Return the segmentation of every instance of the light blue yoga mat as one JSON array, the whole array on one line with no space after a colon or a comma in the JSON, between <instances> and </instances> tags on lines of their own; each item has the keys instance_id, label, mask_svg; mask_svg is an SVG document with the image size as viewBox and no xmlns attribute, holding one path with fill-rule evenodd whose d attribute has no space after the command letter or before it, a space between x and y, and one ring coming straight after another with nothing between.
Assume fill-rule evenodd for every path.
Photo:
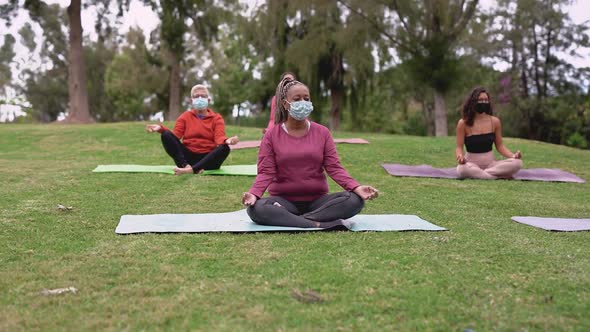
<instances>
[{"instance_id":1,"label":"light blue yoga mat","mask_svg":"<svg viewBox=\"0 0 590 332\"><path fill-rule=\"evenodd\" d=\"M160 166L138 165L98 165L92 172L113 172L136 173L155 173L174 174L174 166L166 166L158 165ZM225 166L221 166L220 169L214 170L207 170L202 173L202 175L229 175L252 176L256 176L257 172L257 165L227 165Z\"/></svg>"},{"instance_id":2,"label":"light blue yoga mat","mask_svg":"<svg viewBox=\"0 0 590 332\"><path fill-rule=\"evenodd\" d=\"M191 214L166 214L144 215L123 215L115 231L118 234L151 233L190 233L213 232L269 232L315 231L322 230L318 228L305 228L270 226L258 225L251 220L244 209L238 211L223 213ZM442 231L447 230L413 215L388 214L390 215L359 215L347 220L351 231L408 231L412 230L431 231Z\"/></svg>"}]
</instances>

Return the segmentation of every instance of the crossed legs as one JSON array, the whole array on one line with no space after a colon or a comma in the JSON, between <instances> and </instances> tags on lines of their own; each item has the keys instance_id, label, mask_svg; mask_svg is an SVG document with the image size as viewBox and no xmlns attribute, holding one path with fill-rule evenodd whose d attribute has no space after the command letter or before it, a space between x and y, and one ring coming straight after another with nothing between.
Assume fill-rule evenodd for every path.
<instances>
[{"instance_id":1,"label":"crossed legs","mask_svg":"<svg viewBox=\"0 0 590 332\"><path fill-rule=\"evenodd\" d=\"M202 170L219 169L222 164L230 153L230 148L225 144L220 145L210 152L201 154L193 152L187 149L171 131L164 131L161 135L162 143L166 152L174 161L177 167L184 168L189 164L195 174Z\"/></svg>"},{"instance_id":2,"label":"crossed legs","mask_svg":"<svg viewBox=\"0 0 590 332\"><path fill-rule=\"evenodd\" d=\"M470 154L466 155L467 163L457 166L457 172L460 178L491 179L506 178L510 178L523 167L522 160L512 158L501 160L494 160L493 153L489 152L490 153L474 154Z\"/></svg>"},{"instance_id":3,"label":"crossed legs","mask_svg":"<svg viewBox=\"0 0 590 332\"><path fill-rule=\"evenodd\" d=\"M312 228L317 227L324 228L332 225L333 222L338 222L342 219L347 219L359 213L364 206L364 200L354 193L348 191L325 195L311 202L292 202L278 196L273 196L259 199L254 205L249 207L247 211L248 214L254 222L264 225L308 228Z\"/></svg>"}]
</instances>

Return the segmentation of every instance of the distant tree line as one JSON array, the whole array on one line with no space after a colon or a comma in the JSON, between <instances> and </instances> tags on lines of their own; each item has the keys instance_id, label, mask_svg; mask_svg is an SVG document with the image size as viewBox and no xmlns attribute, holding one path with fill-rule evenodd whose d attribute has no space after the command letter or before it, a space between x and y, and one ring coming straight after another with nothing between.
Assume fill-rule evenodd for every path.
<instances>
[{"instance_id":1,"label":"distant tree line","mask_svg":"<svg viewBox=\"0 0 590 332\"><path fill-rule=\"evenodd\" d=\"M159 17L159 25L146 41L144 32L133 28L123 35L118 32L118 18L129 10L129 0L110 0L72 1L66 9L37 0L11 0L0 8L0 19L8 25L18 12L26 11L31 19L19 29L18 36L4 35L0 49L0 97L11 87L32 105L26 110L28 121L54 122L60 113L67 113L66 122L103 122L145 120L157 112L163 112L167 119L174 120L187 105L188 90L194 83L207 82L213 94L215 110L227 116L235 109L248 108L258 119L265 118L279 75L285 71L292 71L310 87L315 108L314 119L336 129L441 136L452 135L462 101L473 87L484 86L491 90L496 113L504 119L505 134L586 148L590 139L590 121L589 68L576 68L568 61L577 55L577 48L590 47L588 23L575 24L564 10L571 0L498 0L494 8L483 9L478 0L430 0L412 1L390 0L268 0L248 13L243 2L233 0L143 0ZM10 68L15 57L14 46L18 42L42 58L39 70L23 69L17 81ZM83 39L80 10L92 6L98 16L95 26L96 40ZM34 24L43 30L41 45L35 41ZM242 118L241 125L255 121Z\"/></svg>"}]
</instances>

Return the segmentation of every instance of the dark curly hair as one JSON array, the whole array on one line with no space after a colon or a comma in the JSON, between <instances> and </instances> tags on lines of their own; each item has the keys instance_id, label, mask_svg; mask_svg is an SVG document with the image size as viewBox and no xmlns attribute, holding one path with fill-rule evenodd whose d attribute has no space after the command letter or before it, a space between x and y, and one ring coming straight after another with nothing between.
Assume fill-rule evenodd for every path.
<instances>
[{"instance_id":1,"label":"dark curly hair","mask_svg":"<svg viewBox=\"0 0 590 332\"><path fill-rule=\"evenodd\" d=\"M486 93L490 102L490 115L494 114L491 102L491 97L489 93L485 88L481 87L476 87L478 88L473 89L469 96L465 101L462 108L462 118L465 122L468 127L473 125L476 112L476 105L478 102L478 96L482 93Z\"/></svg>"}]
</instances>

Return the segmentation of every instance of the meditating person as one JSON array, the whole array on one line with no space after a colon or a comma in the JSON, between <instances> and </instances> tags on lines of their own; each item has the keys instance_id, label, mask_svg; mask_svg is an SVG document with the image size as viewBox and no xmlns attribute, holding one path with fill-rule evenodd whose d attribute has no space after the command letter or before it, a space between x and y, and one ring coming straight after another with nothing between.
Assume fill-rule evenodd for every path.
<instances>
[{"instance_id":1,"label":"meditating person","mask_svg":"<svg viewBox=\"0 0 590 332\"><path fill-rule=\"evenodd\" d=\"M276 98L276 93L271 100L270 111L270 116L269 121L267 125L267 128L263 129L263 135L267 131L273 128L275 124L275 120ZM295 80L296 78L294 74L290 72L284 72L280 77L280 81L287 80L285 79L291 80Z\"/></svg>"},{"instance_id":2,"label":"meditating person","mask_svg":"<svg viewBox=\"0 0 590 332\"><path fill-rule=\"evenodd\" d=\"M277 89L276 120L277 125L265 133L259 151L257 168L259 173L249 191L243 194L242 203L248 207L247 212L254 222L265 225L342 230L347 228L342 220L352 217L360 212L364 206L364 201L378 197L378 191L371 186L361 185L351 177L341 164L330 131L325 127L307 119L313 108L309 93L308 87L299 81L286 79L280 82ZM346 191L328 194L328 184L324 171ZM268 188L270 197L261 198Z\"/></svg>"},{"instance_id":3,"label":"meditating person","mask_svg":"<svg viewBox=\"0 0 590 332\"><path fill-rule=\"evenodd\" d=\"M521 169L523 164L521 152L512 153L503 143L501 122L499 118L492 116L493 112L490 95L484 88L475 88L463 105L462 116L458 123L456 130L456 159L458 163L457 171L460 178L492 179L503 178L510 178ZM492 147L495 143L496 150L507 159L501 160L495 160ZM466 146L467 153L463 155L463 145Z\"/></svg>"},{"instance_id":4,"label":"meditating person","mask_svg":"<svg viewBox=\"0 0 590 332\"><path fill-rule=\"evenodd\" d=\"M172 157L177 167L173 168L176 175L198 173L208 170L219 169L222 164L230 153L229 145L238 144L238 136L227 138L225 131L225 126L223 118L220 114L214 112L209 106L210 101L209 92L205 85L198 84L191 88L191 108L179 116L174 125L174 129L170 130L161 124L150 124L146 125L146 131L150 133L156 132L161 133L161 138L165 151Z\"/></svg>"}]
</instances>

